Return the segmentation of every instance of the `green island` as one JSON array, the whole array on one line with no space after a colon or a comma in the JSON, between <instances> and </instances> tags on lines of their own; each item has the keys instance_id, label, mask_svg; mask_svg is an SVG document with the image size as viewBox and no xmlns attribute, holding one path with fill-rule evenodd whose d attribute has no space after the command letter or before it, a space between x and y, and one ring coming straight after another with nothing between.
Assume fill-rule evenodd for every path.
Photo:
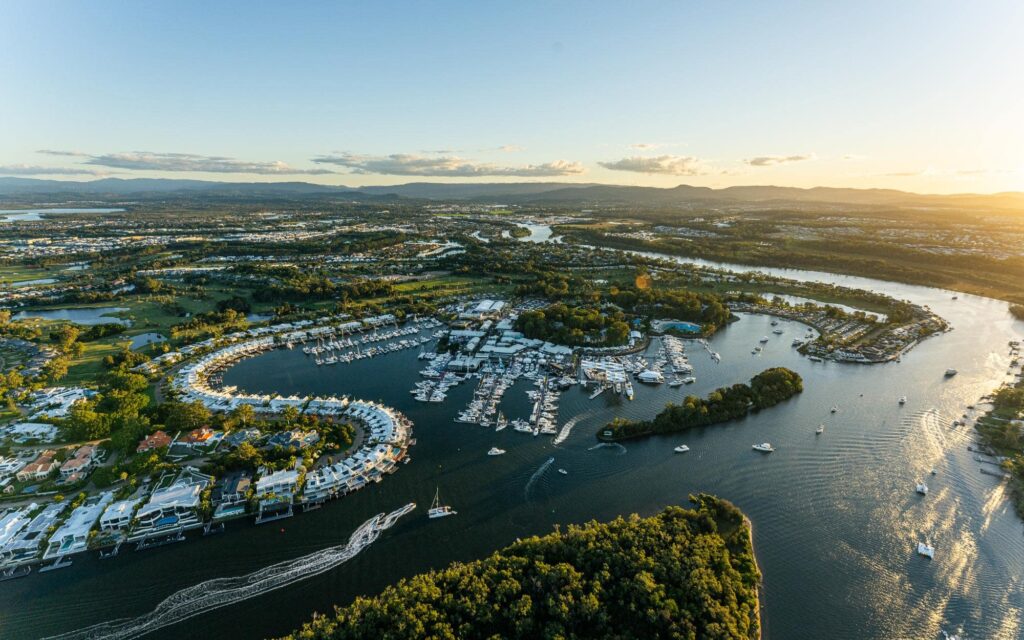
<instances>
[{"instance_id":1,"label":"green island","mask_svg":"<svg viewBox=\"0 0 1024 640\"><path fill-rule=\"evenodd\" d=\"M760 637L758 588L760 577L751 542L751 531L743 514L727 501L703 494L690 497L696 508L669 507L653 517L620 517L608 523L593 522L518 541L485 559L466 563L455 563L443 569L405 579L375 597L362 597L326 616L319 616L285 638L289 640L335 640L376 637L394 640L420 638L678 638L743 639Z\"/></svg>"},{"instance_id":2,"label":"green island","mask_svg":"<svg viewBox=\"0 0 1024 640\"><path fill-rule=\"evenodd\" d=\"M602 440L617 441L649 435L679 432L694 427L716 424L744 417L749 413L772 407L803 391L803 382L799 374L783 367L766 369L752 378L749 384L739 383L712 391L706 399L688 395L681 405L669 404L652 420L638 421L616 418L597 436Z\"/></svg>"},{"instance_id":3,"label":"green island","mask_svg":"<svg viewBox=\"0 0 1024 640\"><path fill-rule=\"evenodd\" d=\"M979 435L979 439L986 452L995 456L1001 467L1009 476L1009 492L1018 514L1024 519L1024 378L1012 385L1003 385L991 395L992 409L977 420L975 428Z\"/></svg>"}]
</instances>

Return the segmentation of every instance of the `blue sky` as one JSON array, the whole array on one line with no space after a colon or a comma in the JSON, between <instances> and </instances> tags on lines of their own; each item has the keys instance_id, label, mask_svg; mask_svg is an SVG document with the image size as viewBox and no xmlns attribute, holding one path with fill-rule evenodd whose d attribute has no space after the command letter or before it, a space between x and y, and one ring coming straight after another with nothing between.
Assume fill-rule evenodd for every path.
<instances>
[{"instance_id":1,"label":"blue sky","mask_svg":"<svg viewBox=\"0 0 1024 640\"><path fill-rule=\"evenodd\" d=\"M432 181L560 180L662 186L760 184L886 187L932 192L1024 190L1024 42L1024 3L1014 2L511 2L62 2L5 0L0 37L0 175L84 179L100 175L248 180L303 180L350 185Z\"/></svg>"}]
</instances>

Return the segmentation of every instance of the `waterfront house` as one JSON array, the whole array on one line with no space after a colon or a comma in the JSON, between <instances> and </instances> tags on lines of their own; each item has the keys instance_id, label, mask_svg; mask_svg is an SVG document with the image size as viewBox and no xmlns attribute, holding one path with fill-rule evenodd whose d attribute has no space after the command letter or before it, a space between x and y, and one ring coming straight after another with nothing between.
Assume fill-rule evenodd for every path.
<instances>
[{"instance_id":1,"label":"waterfront house","mask_svg":"<svg viewBox=\"0 0 1024 640\"><path fill-rule=\"evenodd\" d=\"M66 522L51 536L44 554L44 559L56 558L81 552L86 550L88 545L88 534L108 505L113 499L113 492L106 492L88 500L73 511Z\"/></svg>"},{"instance_id":2,"label":"waterfront house","mask_svg":"<svg viewBox=\"0 0 1024 640\"><path fill-rule=\"evenodd\" d=\"M212 501L216 506L214 519L226 518L243 514L251 487L252 477L247 471L237 471L228 474L215 485L212 495Z\"/></svg>"},{"instance_id":3,"label":"waterfront house","mask_svg":"<svg viewBox=\"0 0 1024 640\"><path fill-rule=\"evenodd\" d=\"M22 528L0 545L0 567L11 566L31 560L38 556L41 544L48 532L57 522L61 514L67 508L67 503L62 502L48 504L43 510L34 516L28 526ZM34 503L25 508L26 513L33 511L38 507Z\"/></svg>"},{"instance_id":4,"label":"waterfront house","mask_svg":"<svg viewBox=\"0 0 1024 640\"><path fill-rule=\"evenodd\" d=\"M141 500L135 499L133 500L123 500L111 503L104 511L100 518L99 524L101 532L106 533L114 533L128 529L137 506Z\"/></svg>"},{"instance_id":5,"label":"waterfront house","mask_svg":"<svg viewBox=\"0 0 1024 640\"><path fill-rule=\"evenodd\" d=\"M200 522L199 507L203 490L210 484L211 477L200 473L192 467L186 467L172 482L163 484L154 490L146 503L139 510L136 516L138 524L133 533L135 538L197 526Z\"/></svg>"},{"instance_id":6,"label":"waterfront house","mask_svg":"<svg viewBox=\"0 0 1024 640\"><path fill-rule=\"evenodd\" d=\"M47 478L57 465L55 460L56 452L52 450L45 450L35 460L24 467L18 472L16 476L19 481L23 482L31 480L41 480Z\"/></svg>"},{"instance_id":7,"label":"waterfront house","mask_svg":"<svg viewBox=\"0 0 1024 640\"><path fill-rule=\"evenodd\" d=\"M263 497L272 493L280 495L290 495L295 493L298 487L298 471L294 469L288 469L274 472L263 476L257 480L256 487L256 497Z\"/></svg>"},{"instance_id":8,"label":"waterfront house","mask_svg":"<svg viewBox=\"0 0 1024 640\"><path fill-rule=\"evenodd\" d=\"M142 439L137 447L137 452L143 452L169 446L172 441L171 437L162 430L159 430L154 433L147 436Z\"/></svg>"},{"instance_id":9,"label":"waterfront house","mask_svg":"<svg viewBox=\"0 0 1024 640\"><path fill-rule=\"evenodd\" d=\"M15 476L16 473L24 467L26 463L24 461L14 457L6 457L0 456L0 480Z\"/></svg>"}]
</instances>

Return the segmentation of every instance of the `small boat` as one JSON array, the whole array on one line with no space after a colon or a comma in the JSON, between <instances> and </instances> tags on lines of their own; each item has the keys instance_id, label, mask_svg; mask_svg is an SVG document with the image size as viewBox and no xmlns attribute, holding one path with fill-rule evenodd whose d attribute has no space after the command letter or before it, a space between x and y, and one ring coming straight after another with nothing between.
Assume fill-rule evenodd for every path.
<instances>
[{"instance_id":1,"label":"small boat","mask_svg":"<svg viewBox=\"0 0 1024 640\"><path fill-rule=\"evenodd\" d=\"M839 411L838 406L833 406L830 410L831 413L836 413Z\"/></svg>"},{"instance_id":2,"label":"small boat","mask_svg":"<svg viewBox=\"0 0 1024 640\"><path fill-rule=\"evenodd\" d=\"M815 433L818 435L820 435L824 432L825 428L825 424L821 424L816 428Z\"/></svg>"},{"instance_id":3,"label":"small boat","mask_svg":"<svg viewBox=\"0 0 1024 640\"><path fill-rule=\"evenodd\" d=\"M899 404L902 405L906 404L907 400L907 397L905 396L901 396L898 401Z\"/></svg>"},{"instance_id":4,"label":"small boat","mask_svg":"<svg viewBox=\"0 0 1024 640\"><path fill-rule=\"evenodd\" d=\"M766 343L770 340L768 336L765 336L760 339L761 344L762 343Z\"/></svg>"},{"instance_id":5,"label":"small boat","mask_svg":"<svg viewBox=\"0 0 1024 640\"><path fill-rule=\"evenodd\" d=\"M675 453L684 453L689 451L690 450L688 446L684 444L685 445L680 445L674 448Z\"/></svg>"},{"instance_id":6,"label":"small boat","mask_svg":"<svg viewBox=\"0 0 1024 640\"><path fill-rule=\"evenodd\" d=\"M497 456L505 454L507 452L504 450L496 447L492 447L487 454L489 456Z\"/></svg>"},{"instance_id":7,"label":"small boat","mask_svg":"<svg viewBox=\"0 0 1024 640\"><path fill-rule=\"evenodd\" d=\"M773 446L767 442L763 442L765 443L755 444L751 447L757 451L767 453L773 452L775 450Z\"/></svg>"},{"instance_id":8,"label":"small boat","mask_svg":"<svg viewBox=\"0 0 1024 640\"><path fill-rule=\"evenodd\" d=\"M692 376L690 376L683 379L682 382L686 384L692 384L696 382L696 378Z\"/></svg>"},{"instance_id":9,"label":"small boat","mask_svg":"<svg viewBox=\"0 0 1024 640\"><path fill-rule=\"evenodd\" d=\"M431 507L428 511L428 517L432 519L440 518L455 515L458 513L447 505L443 505L440 501L439 496L439 492L436 488L435 497L432 503Z\"/></svg>"},{"instance_id":10,"label":"small boat","mask_svg":"<svg viewBox=\"0 0 1024 640\"><path fill-rule=\"evenodd\" d=\"M932 468L930 472L931 475L936 475L936 469Z\"/></svg>"},{"instance_id":11,"label":"small boat","mask_svg":"<svg viewBox=\"0 0 1024 640\"><path fill-rule=\"evenodd\" d=\"M668 384L669 387L678 387L682 385L683 384L683 380L679 378L673 378Z\"/></svg>"},{"instance_id":12,"label":"small boat","mask_svg":"<svg viewBox=\"0 0 1024 640\"><path fill-rule=\"evenodd\" d=\"M778 328L774 330L773 329L773 333L777 335L782 335L784 332L784 330L780 328Z\"/></svg>"},{"instance_id":13,"label":"small boat","mask_svg":"<svg viewBox=\"0 0 1024 640\"><path fill-rule=\"evenodd\" d=\"M958 371L957 370L953 368L948 368L945 373L945 377L951 377L957 375Z\"/></svg>"},{"instance_id":14,"label":"small boat","mask_svg":"<svg viewBox=\"0 0 1024 640\"><path fill-rule=\"evenodd\" d=\"M918 482L915 489L917 493L923 495L927 495L929 490L927 485L923 482Z\"/></svg>"},{"instance_id":15,"label":"small boat","mask_svg":"<svg viewBox=\"0 0 1024 640\"><path fill-rule=\"evenodd\" d=\"M568 475L568 471L567 470L563 468L559 468L557 471L561 474L564 475Z\"/></svg>"},{"instance_id":16,"label":"small boat","mask_svg":"<svg viewBox=\"0 0 1024 640\"><path fill-rule=\"evenodd\" d=\"M917 549L917 553L922 556L930 559L934 559L934 547L930 545L925 542L918 542Z\"/></svg>"}]
</instances>

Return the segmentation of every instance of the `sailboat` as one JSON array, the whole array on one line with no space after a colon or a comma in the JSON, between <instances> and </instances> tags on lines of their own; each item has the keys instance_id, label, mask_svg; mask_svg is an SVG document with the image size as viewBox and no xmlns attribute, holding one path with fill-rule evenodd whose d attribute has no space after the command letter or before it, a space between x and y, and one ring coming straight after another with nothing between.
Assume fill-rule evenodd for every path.
<instances>
[{"instance_id":1,"label":"sailboat","mask_svg":"<svg viewBox=\"0 0 1024 640\"><path fill-rule=\"evenodd\" d=\"M458 513L447 505L442 505L439 498L439 491L437 488L435 492L435 497L428 512L428 517L432 519L445 517L455 515Z\"/></svg>"}]
</instances>

